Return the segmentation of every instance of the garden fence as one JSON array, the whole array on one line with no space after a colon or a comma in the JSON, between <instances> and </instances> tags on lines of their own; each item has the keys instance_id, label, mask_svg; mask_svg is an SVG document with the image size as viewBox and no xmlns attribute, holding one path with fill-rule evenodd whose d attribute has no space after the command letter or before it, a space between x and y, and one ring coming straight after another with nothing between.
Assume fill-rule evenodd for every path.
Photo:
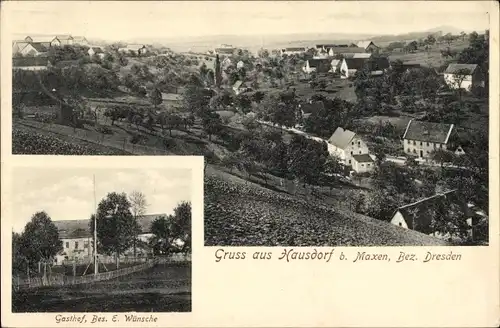
<instances>
[{"instance_id":1,"label":"garden fence","mask_svg":"<svg viewBox=\"0 0 500 328\"><path fill-rule=\"evenodd\" d=\"M145 263L112 271L95 274L80 276L52 275L44 277L36 277L25 279L20 279L19 277L13 276L12 280L12 285L14 290L47 286L63 286L83 284L113 279L115 278L151 268L159 262L156 258Z\"/></svg>"}]
</instances>

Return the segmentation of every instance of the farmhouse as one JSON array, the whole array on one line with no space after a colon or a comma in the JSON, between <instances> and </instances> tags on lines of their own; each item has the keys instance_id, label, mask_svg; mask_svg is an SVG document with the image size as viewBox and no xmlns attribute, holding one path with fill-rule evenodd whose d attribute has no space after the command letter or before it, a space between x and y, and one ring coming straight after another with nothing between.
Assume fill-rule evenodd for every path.
<instances>
[{"instance_id":1,"label":"farmhouse","mask_svg":"<svg viewBox=\"0 0 500 328\"><path fill-rule=\"evenodd\" d=\"M25 46L29 44L29 42L24 40L14 40L16 41L12 41L12 54L14 55L20 53L20 52Z\"/></svg>"},{"instance_id":2,"label":"farmhouse","mask_svg":"<svg viewBox=\"0 0 500 328\"><path fill-rule=\"evenodd\" d=\"M83 46L89 46L89 42L88 41L84 36L74 36L73 39L73 44Z\"/></svg>"},{"instance_id":3,"label":"farmhouse","mask_svg":"<svg viewBox=\"0 0 500 328\"><path fill-rule=\"evenodd\" d=\"M328 140L328 150L331 155L337 157L342 164L349 165L353 165L353 155L358 155L369 154L368 146L355 132L338 127L333 134ZM360 163L365 163L363 158L359 158Z\"/></svg>"},{"instance_id":4,"label":"farmhouse","mask_svg":"<svg viewBox=\"0 0 500 328\"><path fill-rule=\"evenodd\" d=\"M458 219L463 219L465 224L469 225L468 234L472 239L476 239L476 229L481 221L488 218L484 212L475 210L472 204L468 204L457 190L453 190L442 193L439 193L430 197L425 198L413 203L402 206L395 210L390 222L395 225L407 229L415 230L427 234L442 238L450 238L449 234L443 235L437 232L432 226L433 220L441 218L443 220L451 216L464 216Z\"/></svg>"},{"instance_id":5,"label":"farmhouse","mask_svg":"<svg viewBox=\"0 0 500 328\"><path fill-rule=\"evenodd\" d=\"M34 42L43 44L47 47L60 46L63 44L61 42L57 37L53 36L27 36L24 40L30 43Z\"/></svg>"},{"instance_id":6,"label":"farmhouse","mask_svg":"<svg viewBox=\"0 0 500 328\"><path fill-rule=\"evenodd\" d=\"M13 58L13 69L16 70L28 70L32 71L47 70L50 65L50 63L47 57L23 57L19 58Z\"/></svg>"},{"instance_id":7,"label":"farmhouse","mask_svg":"<svg viewBox=\"0 0 500 328\"><path fill-rule=\"evenodd\" d=\"M292 47L290 48L285 48L281 49L281 55L293 55L302 54L306 52L306 48L304 47Z\"/></svg>"},{"instance_id":8,"label":"farmhouse","mask_svg":"<svg viewBox=\"0 0 500 328\"><path fill-rule=\"evenodd\" d=\"M450 88L457 89L464 89L470 91L476 87L484 87L484 79L483 75L479 66L475 64L450 64L447 68L444 73L444 77L445 81Z\"/></svg>"},{"instance_id":9,"label":"farmhouse","mask_svg":"<svg viewBox=\"0 0 500 328\"><path fill-rule=\"evenodd\" d=\"M429 158L433 150L441 149L445 150L448 148L450 139L454 126L453 124L437 123L420 121L410 120L403 136L403 142L404 152L409 155L416 156L422 158Z\"/></svg>"},{"instance_id":10,"label":"farmhouse","mask_svg":"<svg viewBox=\"0 0 500 328\"><path fill-rule=\"evenodd\" d=\"M331 68L330 72L332 73L336 73L340 71L340 66L342 62L342 60L338 59L333 59L330 64Z\"/></svg>"},{"instance_id":11,"label":"farmhouse","mask_svg":"<svg viewBox=\"0 0 500 328\"><path fill-rule=\"evenodd\" d=\"M88 51L88 55L92 57L92 56L97 55L100 59L104 58L105 54L101 47L90 47Z\"/></svg>"},{"instance_id":12,"label":"farmhouse","mask_svg":"<svg viewBox=\"0 0 500 328\"><path fill-rule=\"evenodd\" d=\"M357 71L366 68L370 71L372 75L382 75L390 66L389 60L385 57L377 57L375 58L343 58L340 67L340 72L343 78L348 78L356 74Z\"/></svg>"},{"instance_id":13,"label":"farmhouse","mask_svg":"<svg viewBox=\"0 0 500 328\"><path fill-rule=\"evenodd\" d=\"M235 82L232 88L235 94L238 95L242 93L250 90L250 89L247 82L239 80Z\"/></svg>"},{"instance_id":14,"label":"farmhouse","mask_svg":"<svg viewBox=\"0 0 500 328\"><path fill-rule=\"evenodd\" d=\"M378 52L380 48L377 46L371 41L359 41L357 44L358 47L365 49L365 51L373 53L377 53Z\"/></svg>"},{"instance_id":15,"label":"farmhouse","mask_svg":"<svg viewBox=\"0 0 500 328\"><path fill-rule=\"evenodd\" d=\"M58 221L53 221L59 232L59 236L63 243L63 251L57 255L55 260L56 264L60 264L63 260L76 260L80 261L85 260L90 260L93 255L93 236L89 227L90 220L60 220ZM151 229L152 222L164 214L157 214L153 215L144 215L137 220L141 229L141 234L138 235L139 240L143 242L140 247L136 247L136 255L140 257L146 256L151 253L150 249L144 245L152 236ZM133 248L132 248L123 255L133 255Z\"/></svg>"},{"instance_id":16,"label":"farmhouse","mask_svg":"<svg viewBox=\"0 0 500 328\"><path fill-rule=\"evenodd\" d=\"M345 54L364 53L366 52L364 48L356 47L340 47L336 46L338 47L332 47L328 49L328 52L329 56L333 57L338 56L342 56Z\"/></svg>"},{"instance_id":17,"label":"farmhouse","mask_svg":"<svg viewBox=\"0 0 500 328\"><path fill-rule=\"evenodd\" d=\"M60 41L60 45L62 46L67 45L73 45L74 41L73 37L70 35L57 35L56 38Z\"/></svg>"},{"instance_id":18,"label":"farmhouse","mask_svg":"<svg viewBox=\"0 0 500 328\"><path fill-rule=\"evenodd\" d=\"M331 66L331 60L329 59L309 59L311 60L307 60L307 61L303 67L304 72L309 74L313 72L321 72L325 73L329 71L331 69L330 64Z\"/></svg>"},{"instance_id":19,"label":"farmhouse","mask_svg":"<svg viewBox=\"0 0 500 328\"><path fill-rule=\"evenodd\" d=\"M47 51L48 53L48 48L41 43L37 42L33 42L29 43L18 52L24 56L41 56L46 55Z\"/></svg>"},{"instance_id":20,"label":"farmhouse","mask_svg":"<svg viewBox=\"0 0 500 328\"><path fill-rule=\"evenodd\" d=\"M245 68L245 64L244 62L240 60L236 65L237 70L238 69L242 69Z\"/></svg>"}]
</instances>

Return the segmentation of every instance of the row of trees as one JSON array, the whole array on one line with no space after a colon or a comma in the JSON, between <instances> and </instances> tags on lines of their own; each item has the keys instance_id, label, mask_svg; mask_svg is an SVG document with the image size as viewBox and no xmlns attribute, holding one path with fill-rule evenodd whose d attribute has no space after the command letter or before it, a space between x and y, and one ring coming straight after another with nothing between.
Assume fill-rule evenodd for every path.
<instances>
[{"instance_id":1,"label":"row of trees","mask_svg":"<svg viewBox=\"0 0 500 328\"><path fill-rule=\"evenodd\" d=\"M151 226L152 238L147 242L142 241L139 236L142 232L139 222L146 212L148 204L143 193L135 191L129 197L124 193L110 193L100 201L96 214L91 216L89 223L89 230L93 235L95 220L97 220L97 244L99 254L115 256L119 268L119 256L133 248L135 256L137 248L153 249L156 254L168 254L175 251L186 252L191 252L191 203L182 201L174 210L173 214L155 219ZM57 228L47 213L43 211L35 213L25 227L21 234L13 233L12 238L12 263L14 272L34 271L38 263L43 263L45 276L47 265L51 266L56 255L63 253L63 245Z\"/></svg>"}]
</instances>

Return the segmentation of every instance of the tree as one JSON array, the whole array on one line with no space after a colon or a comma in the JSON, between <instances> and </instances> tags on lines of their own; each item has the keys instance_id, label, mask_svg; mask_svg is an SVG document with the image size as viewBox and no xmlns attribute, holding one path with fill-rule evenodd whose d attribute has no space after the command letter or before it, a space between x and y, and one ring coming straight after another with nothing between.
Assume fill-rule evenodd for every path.
<instances>
[{"instance_id":1,"label":"tree","mask_svg":"<svg viewBox=\"0 0 500 328\"><path fill-rule=\"evenodd\" d=\"M110 192L105 198L100 201L97 211L97 215L92 215L89 223L91 232L94 233L94 221L97 220L97 237L98 249L107 255L115 255L116 263L116 267L119 268L119 256L132 247L137 236L140 232L140 228L131 211L131 204L126 194L122 193Z\"/></svg>"},{"instance_id":2,"label":"tree","mask_svg":"<svg viewBox=\"0 0 500 328\"><path fill-rule=\"evenodd\" d=\"M462 102L462 97L464 86L463 88L463 83L471 74L471 72L467 69L459 69L454 72L452 77L449 79L449 83L453 86L453 89L456 90L460 102Z\"/></svg>"},{"instance_id":3,"label":"tree","mask_svg":"<svg viewBox=\"0 0 500 328\"><path fill-rule=\"evenodd\" d=\"M175 238L179 240L183 243L182 250L184 252L190 252L191 248L191 235L192 225L191 221L192 217L191 210L191 203L183 201L178 204L174 210L173 234Z\"/></svg>"},{"instance_id":4,"label":"tree","mask_svg":"<svg viewBox=\"0 0 500 328\"><path fill-rule=\"evenodd\" d=\"M26 225L20 239L20 248L27 261L32 264L39 262L44 263L44 276L46 276L46 265L53 262L53 258L60 252L63 250L61 239L60 241L58 230L46 212L42 211L43 212L38 212L33 215L30 222Z\"/></svg>"},{"instance_id":5,"label":"tree","mask_svg":"<svg viewBox=\"0 0 500 328\"><path fill-rule=\"evenodd\" d=\"M435 35L429 34L426 39L425 42L426 44L431 45L431 46L435 44L436 40L437 39L433 36Z\"/></svg>"},{"instance_id":6,"label":"tree","mask_svg":"<svg viewBox=\"0 0 500 328\"><path fill-rule=\"evenodd\" d=\"M218 114L214 112L210 112L205 114L202 118L202 124L205 131L208 135L210 141L213 134L216 134L221 131L222 127L222 121L219 114Z\"/></svg>"},{"instance_id":7,"label":"tree","mask_svg":"<svg viewBox=\"0 0 500 328\"><path fill-rule=\"evenodd\" d=\"M158 88L154 88L150 95L150 98L152 105L153 103L155 110L159 104L160 105L163 101L162 95L161 91Z\"/></svg>"},{"instance_id":8,"label":"tree","mask_svg":"<svg viewBox=\"0 0 500 328\"><path fill-rule=\"evenodd\" d=\"M440 164L441 169L441 173L443 176L444 164L448 163L452 162L454 157L452 152L442 149L436 149L431 152L430 157L433 160Z\"/></svg>"},{"instance_id":9,"label":"tree","mask_svg":"<svg viewBox=\"0 0 500 328\"><path fill-rule=\"evenodd\" d=\"M161 216L157 218L152 222L151 227L151 232L154 236L150 239L149 243L155 254L161 254L168 255L172 250L172 246L174 238L172 225L173 221L173 217L171 215L167 216Z\"/></svg>"},{"instance_id":10,"label":"tree","mask_svg":"<svg viewBox=\"0 0 500 328\"><path fill-rule=\"evenodd\" d=\"M268 58L269 56L269 50L262 48L258 51L258 56L261 58Z\"/></svg>"},{"instance_id":11,"label":"tree","mask_svg":"<svg viewBox=\"0 0 500 328\"><path fill-rule=\"evenodd\" d=\"M134 190L136 191L132 191L131 195L129 197L129 201L131 205L130 209L132 214L136 221L136 222L146 214L146 212L148 205L145 194L139 191ZM134 257L136 256L137 240L138 236L136 234L134 242Z\"/></svg>"}]
</instances>

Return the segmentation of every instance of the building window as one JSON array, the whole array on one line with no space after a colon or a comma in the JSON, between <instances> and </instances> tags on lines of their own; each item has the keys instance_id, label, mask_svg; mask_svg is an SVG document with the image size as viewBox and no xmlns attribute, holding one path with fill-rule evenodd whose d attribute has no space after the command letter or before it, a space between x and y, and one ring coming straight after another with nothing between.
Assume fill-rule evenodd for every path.
<instances>
[{"instance_id":1,"label":"building window","mask_svg":"<svg viewBox=\"0 0 500 328\"><path fill-rule=\"evenodd\" d=\"M359 150L359 154L363 153L361 152L363 151Z\"/></svg>"},{"instance_id":2,"label":"building window","mask_svg":"<svg viewBox=\"0 0 500 328\"><path fill-rule=\"evenodd\" d=\"M66 242L65 244L65 248L69 248L69 242Z\"/></svg>"},{"instance_id":3,"label":"building window","mask_svg":"<svg viewBox=\"0 0 500 328\"><path fill-rule=\"evenodd\" d=\"M88 248L89 247L89 243L90 242L86 241L84 243L84 248Z\"/></svg>"},{"instance_id":4,"label":"building window","mask_svg":"<svg viewBox=\"0 0 500 328\"><path fill-rule=\"evenodd\" d=\"M358 143L358 147L361 147L361 144L359 140Z\"/></svg>"},{"instance_id":5,"label":"building window","mask_svg":"<svg viewBox=\"0 0 500 328\"><path fill-rule=\"evenodd\" d=\"M413 141L413 145L416 145L416 141Z\"/></svg>"},{"instance_id":6,"label":"building window","mask_svg":"<svg viewBox=\"0 0 500 328\"><path fill-rule=\"evenodd\" d=\"M350 155L353 155L353 151L349 152L352 154Z\"/></svg>"},{"instance_id":7,"label":"building window","mask_svg":"<svg viewBox=\"0 0 500 328\"><path fill-rule=\"evenodd\" d=\"M403 223L399 222L399 226L402 226L402 224Z\"/></svg>"},{"instance_id":8,"label":"building window","mask_svg":"<svg viewBox=\"0 0 500 328\"><path fill-rule=\"evenodd\" d=\"M75 241L75 250L78 249L78 243L79 242Z\"/></svg>"},{"instance_id":9,"label":"building window","mask_svg":"<svg viewBox=\"0 0 500 328\"><path fill-rule=\"evenodd\" d=\"M354 141L353 140L352 145L354 145Z\"/></svg>"},{"instance_id":10,"label":"building window","mask_svg":"<svg viewBox=\"0 0 500 328\"><path fill-rule=\"evenodd\" d=\"M424 143L420 142L420 146L424 145L422 144Z\"/></svg>"},{"instance_id":11,"label":"building window","mask_svg":"<svg viewBox=\"0 0 500 328\"><path fill-rule=\"evenodd\" d=\"M414 150L411 152L416 153L416 149L412 149Z\"/></svg>"},{"instance_id":12,"label":"building window","mask_svg":"<svg viewBox=\"0 0 500 328\"><path fill-rule=\"evenodd\" d=\"M364 164L361 164L362 167L364 167Z\"/></svg>"},{"instance_id":13,"label":"building window","mask_svg":"<svg viewBox=\"0 0 500 328\"><path fill-rule=\"evenodd\" d=\"M428 143L427 141L426 146L429 146L429 142Z\"/></svg>"},{"instance_id":14,"label":"building window","mask_svg":"<svg viewBox=\"0 0 500 328\"><path fill-rule=\"evenodd\" d=\"M442 146L444 145L440 144L439 147L440 149L444 148Z\"/></svg>"},{"instance_id":15,"label":"building window","mask_svg":"<svg viewBox=\"0 0 500 328\"><path fill-rule=\"evenodd\" d=\"M351 160L349 160L348 163L351 164Z\"/></svg>"}]
</instances>

